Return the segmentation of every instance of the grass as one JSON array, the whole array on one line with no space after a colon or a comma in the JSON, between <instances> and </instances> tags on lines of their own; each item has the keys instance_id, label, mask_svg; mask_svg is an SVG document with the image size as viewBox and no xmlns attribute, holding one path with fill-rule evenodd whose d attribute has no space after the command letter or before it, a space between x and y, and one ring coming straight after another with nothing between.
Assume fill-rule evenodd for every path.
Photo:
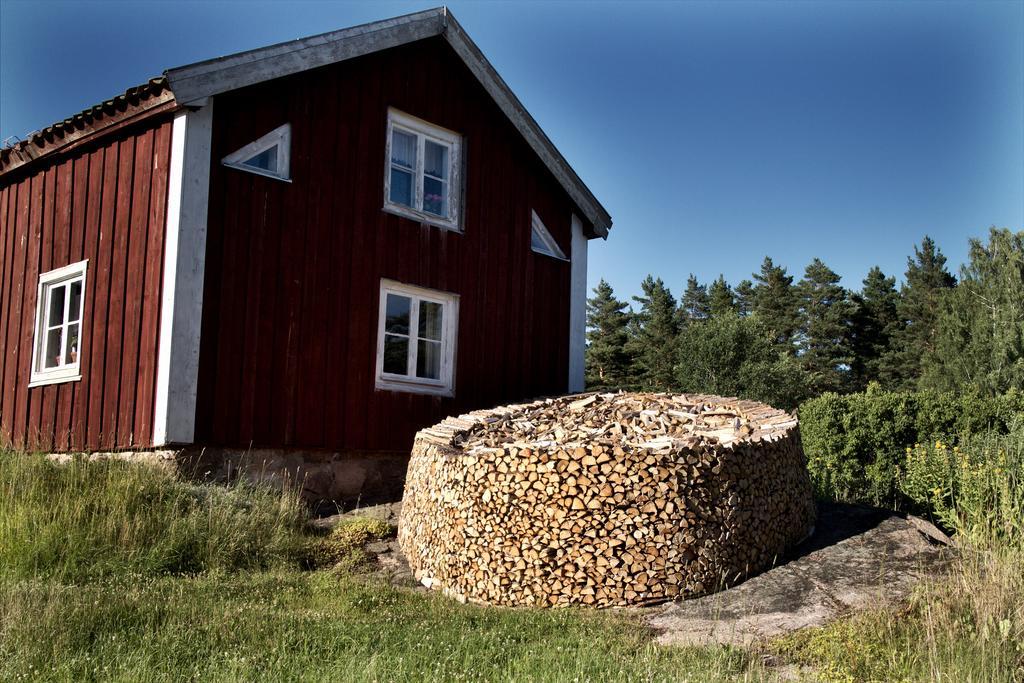
<instances>
[{"instance_id":1,"label":"grass","mask_svg":"<svg viewBox=\"0 0 1024 683\"><path fill-rule=\"evenodd\" d=\"M661 681L759 678L757 659L736 648L668 649L654 646L650 633L614 612L488 609L394 588L380 581L338 570L307 571L311 557L345 561L362 543L391 531L366 521L344 526L327 538L307 535L301 508L292 494L243 487L219 488L185 483L158 469L112 462L55 466L33 456L0 456L0 680L244 681L261 679L374 681L431 680Z\"/></svg>"},{"instance_id":2,"label":"grass","mask_svg":"<svg viewBox=\"0 0 1024 683\"><path fill-rule=\"evenodd\" d=\"M46 578L74 581L124 573L158 574L269 568L296 564L304 539L300 536L306 516L296 497L241 485L231 487L197 486L178 480L160 468L113 461L92 464L78 459L59 467L39 457L0 453L0 575L4 578Z\"/></svg>"},{"instance_id":3,"label":"grass","mask_svg":"<svg viewBox=\"0 0 1024 683\"><path fill-rule=\"evenodd\" d=\"M348 681L495 680L725 680L740 676L749 668L747 656L734 650L681 650L656 648L644 631L609 614L586 615L570 611L490 610L455 604L438 596L420 596L375 583L337 577L327 572L280 571L182 577L113 576L78 587L48 582L22 582L4 587L0 644L0 679L14 680L34 674L49 680L343 680Z\"/></svg>"},{"instance_id":4,"label":"grass","mask_svg":"<svg viewBox=\"0 0 1024 683\"><path fill-rule=\"evenodd\" d=\"M915 681L990 682L1024 681L1024 555L1018 551L986 551L976 548L967 550L946 578L924 584L906 607L860 613L825 627L798 631L767 646L777 657L812 668L815 680L838 683Z\"/></svg>"},{"instance_id":5,"label":"grass","mask_svg":"<svg viewBox=\"0 0 1024 683\"><path fill-rule=\"evenodd\" d=\"M978 441L967 457L956 451L954 463L940 446L907 464L907 490L919 487L939 521L952 520L965 546L950 575L923 585L907 606L859 614L819 629L808 629L756 648L661 648L636 621L614 611L503 609L461 605L436 594L418 594L353 571L362 565L361 545L394 532L385 525L364 520L343 526L327 537L309 534L304 511L293 493L241 486L224 488L181 482L157 468L111 462L55 466L37 457L0 454L0 680L207 681L289 680L402 681L663 681L772 680L780 670L762 666L762 654L778 663L803 666L809 681L1024 681L1024 559L1019 520L1000 518L1024 504L1024 440L1011 436L998 441Z\"/></svg>"}]
</instances>

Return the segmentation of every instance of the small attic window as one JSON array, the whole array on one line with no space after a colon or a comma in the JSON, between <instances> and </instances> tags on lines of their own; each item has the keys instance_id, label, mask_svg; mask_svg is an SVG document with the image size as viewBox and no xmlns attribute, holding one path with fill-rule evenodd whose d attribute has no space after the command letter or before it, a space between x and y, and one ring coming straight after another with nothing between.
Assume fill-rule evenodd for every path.
<instances>
[{"instance_id":1,"label":"small attic window","mask_svg":"<svg viewBox=\"0 0 1024 683\"><path fill-rule=\"evenodd\" d=\"M533 251L563 260L568 260L549 231L535 211L531 211L532 221L531 247Z\"/></svg>"},{"instance_id":2,"label":"small attic window","mask_svg":"<svg viewBox=\"0 0 1024 683\"><path fill-rule=\"evenodd\" d=\"M290 151L290 124L284 124L222 159L222 165L290 182L290 169L289 165Z\"/></svg>"}]
</instances>

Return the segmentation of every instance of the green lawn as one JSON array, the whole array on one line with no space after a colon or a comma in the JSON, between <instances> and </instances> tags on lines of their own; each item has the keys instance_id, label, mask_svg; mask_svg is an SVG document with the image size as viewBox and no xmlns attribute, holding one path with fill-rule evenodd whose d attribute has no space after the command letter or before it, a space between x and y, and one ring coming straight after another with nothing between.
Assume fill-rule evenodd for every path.
<instances>
[{"instance_id":1,"label":"green lawn","mask_svg":"<svg viewBox=\"0 0 1024 683\"><path fill-rule=\"evenodd\" d=\"M181 483L159 470L116 463L54 467L30 456L0 456L0 680L341 680L345 681L442 680L729 680L757 673L750 655L734 649L659 649L641 627L611 612L486 609L395 588L373 578L327 569L303 569L323 545L305 533L302 510L291 497L241 487L229 490Z\"/></svg>"},{"instance_id":2,"label":"green lawn","mask_svg":"<svg viewBox=\"0 0 1024 683\"><path fill-rule=\"evenodd\" d=\"M153 468L115 463L51 465L34 456L0 454L0 680L246 681L263 680L697 681L774 679L786 663L806 666L813 680L943 680L1004 681L1024 676L1021 552L1003 547L969 552L950 581L927 588L909 608L862 615L826 628L808 631L750 651L733 648L661 648L636 621L613 611L500 609L458 604L439 595L415 593L350 570L309 567L329 556L333 562L350 537L332 546L305 531L305 514L293 496L252 489L189 485Z\"/></svg>"},{"instance_id":3,"label":"green lawn","mask_svg":"<svg viewBox=\"0 0 1024 683\"><path fill-rule=\"evenodd\" d=\"M122 576L78 585L41 581L10 582L2 590L3 617L0 679L17 680L24 676L66 680L337 680L341 681L448 680L684 680L733 679L748 670L748 656L723 649L694 651L657 648L639 628L609 614L590 615L569 611L491 610L454 604L439 597L416 595L375 583L339 578L328 572L278 571L171 577Z\"/></svg>"}]
</instances>

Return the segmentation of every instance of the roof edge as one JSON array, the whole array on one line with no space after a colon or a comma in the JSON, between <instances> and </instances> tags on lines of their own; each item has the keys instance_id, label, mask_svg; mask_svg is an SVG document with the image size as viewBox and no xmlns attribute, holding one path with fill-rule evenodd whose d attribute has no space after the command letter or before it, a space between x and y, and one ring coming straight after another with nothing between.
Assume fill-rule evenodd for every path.
<instances>
[{"instance_id":1,"label":"roof edge","mask_svg":"<svg viewBox=\"0 0 1024 683\"><path fill-rule=\"evenodd\" d=\"M150 116L177 108L175 98L164 77L156 77L144 84L129 89L117 96L80 112L71 117L53 124L13 145L0 149L0 178L39 160L69 150L114 130L137 122Z\"/></svg>"},{"instance_id":2,"label":"roof edge","mask_svg":"<svg viewBox=\"0 0 1024 683\"><path fill-rule=\"evenodd\" d=\"M582 210L594 229L595 237L607 238L612 222L611 216L586 185L489 61L455 18L449 12L445 38L487 91L574 201Z\"/></svg>"},{"instance_id":3,"label":"roof edge","mask_svg":"<svg viewBox=\"0 0 1024 683\"><path fill-rule=\"evenodd\" d=\"M440 34L444 31L446 14L444 7L369 23L237 53L166 70L164 73L170 84L171 89L183 104L201 103L210 96L386 49Z\"/></svg>"},{"instance_id":4,"label":"roof edge","mask_svg":"<svg viewBox=\"0 0 1024 683\"><path fill-rule=\"evenodd\" d=\"M185 105L202 105L211 96L436 36L443 36L582 212L593 229L592 237L606 238L612 224L610 215L597 199L446 7L440 7L225 56L167 70L165 76L178 101Z\"/></svg>"}]
</instances>

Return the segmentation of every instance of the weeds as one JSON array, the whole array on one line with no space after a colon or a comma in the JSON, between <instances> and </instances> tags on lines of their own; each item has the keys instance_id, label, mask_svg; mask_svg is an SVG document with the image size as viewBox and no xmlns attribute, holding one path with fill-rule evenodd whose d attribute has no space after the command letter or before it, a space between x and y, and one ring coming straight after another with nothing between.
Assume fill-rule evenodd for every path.
<instances>
[{"instance_id":1,"label":"weeds","mask_svg":"<svg viewBox=\"0 0 1024 683\"><path fill-rule=\"evenodd\" d=\"M239 484L227 487L186 483L160 467L113 461L87 463L77 459L58 466L38 456L20 456L0 453L0 576L11 578L51 577L59 580L76 581L114 573L174 574L218 570L267 568L297 563L305 541L300 534L306 516L296 495Z\"/></svg>"},{"instance_id":2,"label":"weeds","mask_svg":"<svg viewBox=\"0 0 1024 683\"><path fill-rule=\"evenodd\" d=\"M772 645L775 654L812 668L815 678L826 681L1024 681L1024 457L1024 425L1019 419L1009 433L968 435L954 448L941 441L909 448L900 471L899 486L908 498L956 535L959 551L948 574L923 582L905 610L888 609L860 614L825 627L797 632Z\"/></svg>"},{"instance_id":3,"label":"weeds","mask_svg":"<svg viewBox=\"0 0 1024 683\"><path fill-rule=\"evenodd\" d=\"M341 523L336 527L326 537L314 540L310 546L307 564L314 568L337 568L343 571L354 571L368 566L373 559L364 548L368 543L385 540L394 536L397 529L380 520L365 518L355 518Z\"/></svg>"},{"instance_id":4,"label":"weeds","mask_svg":"<svg viewBox=\"0 0 1024 683\"><path fill-rule=\"evenodd\" d=\"M960 445L951 447L941 441L906 449L906 457L899 476L900 490L924 512L931 515L948 530L954 530L963 537L982 544L1003 544L1018 548L1024 546L1024 415L1015 422L1009 435L985 434L965 436Z\"/></svg>"}]
</instances>

